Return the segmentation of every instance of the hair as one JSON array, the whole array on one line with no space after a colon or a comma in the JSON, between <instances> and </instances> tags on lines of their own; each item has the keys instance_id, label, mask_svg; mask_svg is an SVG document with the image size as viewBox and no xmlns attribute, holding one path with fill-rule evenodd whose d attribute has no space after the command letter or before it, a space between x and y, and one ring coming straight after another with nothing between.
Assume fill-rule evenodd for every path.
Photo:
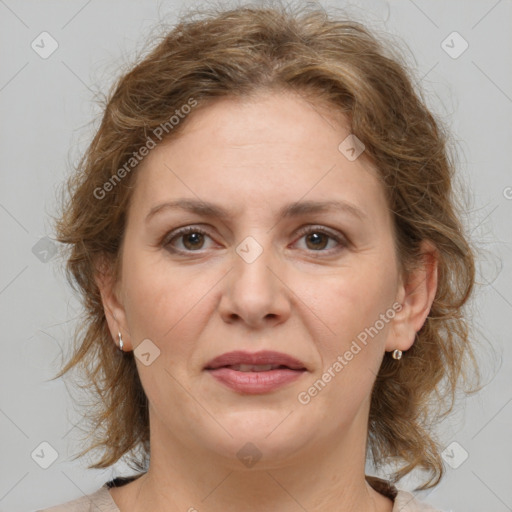
<instances>
[{"instance_id":1,"label":"hair","mask_svg":"<svg viewBox=\"0 0 512 512\"><path fill-rule=\"evenodd\" d=\"M114 83L102 108L102 122L67 182L67 195L56 223L57 239L67 248L66 277L82 299L85 314L75 330L73 353L55 379L75 367L82 372L95 400L85 413L90 423L87 446L77 457L99 448L105 451L89 468L107 468L126 455L131 467L146 470L150 454L148 401L139 379L133 352L121 352L112 341L95 276L104 271L119 279L123 235L138 162L132 158L165 127L164 141L178 136L193 113L223 97L245 99L260 92L287 91L301 94L313 103L343 114L353 133L365 144L364 157L375 163L393 219L395 246L401 272L409 272L422 262L420 241L431 240L438 252L438 285L432 307L414 342L399 364L386 352L372 390L368 427L367 450L376 468L391 460L402 465L390 478L394 483L416 468L428 471L431 478L418 489L427 489L439 483L445 471L441 455L442 449L431 428L452 411L459 381L480 375L472 342L472 330L464 313L475 283L475 253L461 220L462 208L453 187L456 167L446 126L430 112L402 55L362 24L350 18L332 18L316 3L299 6L247 5L225 9L211 7L197 16L190 12L180 18L173 29L154 39L154 46ZM175 123L168 121L173 114L189 112L192 100L199 106Z\"/></svg>"}]
</instances>

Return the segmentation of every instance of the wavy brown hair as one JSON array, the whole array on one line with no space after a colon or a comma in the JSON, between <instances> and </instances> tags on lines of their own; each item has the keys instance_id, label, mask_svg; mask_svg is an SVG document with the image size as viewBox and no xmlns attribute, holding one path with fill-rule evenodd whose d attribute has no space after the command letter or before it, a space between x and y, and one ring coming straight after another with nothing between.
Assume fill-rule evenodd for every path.
<instances>
[{"instance_id":1,"label":"wavy brown hair","mask_svg":"<svg viewBox=\"0 0 512 512\"><path fill-rule=\"evenodd\" d=\"M122 353L112 341L95 275L110 271L118 280L121 271L119 263L127 211L135 184L136 166L99 198L98 193L145 143L156 128L169 121L170 116L193 98L200 109L223 97L245 97L267 90L299 92L313 104L344 114L352 131L366 146L364 156L376 165L394 221L395 246L401 271L408 272L421 262L420 241L432 240L439 253L438 288L429 314L412 345L399 364L386 352L373 387L369 417L367 447L376 468L388 461L402 465L390 478L395 482L416 468L428 470L431 478L418 489L436 486L443 476L442 448L431 429L453 409L455 395L461 380L480 376L472 343L473 337L465 311L475 283L475 254L461 220L462 207L453 187L456 165L451 153L449 131L430 111L403 57L390 43L353 18L330 16L318 3L289 6L263 4L190 11L180 17L174 28L154 38L154 45L115 82L103 104L101 124L67 184L67 194L56 222L57 240L66 245L66 274L73 287L80 293L85 313L76 330L72 356L58 373L57 379L76 366L94 397L84 416L88 423L88 445L77 457L101 447L104 452L89 468L107 468L126 455L132 468L146 470L150 454L148 402L137 372L133 352ZM166 133L164 140L178 136L188 121L184 119ZM468 394L482 388L465 389Z\"/></svg>"}]
</instances>

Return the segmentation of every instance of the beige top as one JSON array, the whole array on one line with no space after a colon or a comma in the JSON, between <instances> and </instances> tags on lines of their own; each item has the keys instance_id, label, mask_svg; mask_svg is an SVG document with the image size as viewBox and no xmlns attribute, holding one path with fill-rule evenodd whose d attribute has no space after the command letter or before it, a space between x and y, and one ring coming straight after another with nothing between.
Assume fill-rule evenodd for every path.
<instances>
[{"instance_id":1,"label":"beige top","mask_svg":"<svg viewBox=\"0 0 512 512\"><path fill-rule=\"evenodd\" d=\"M120 512L108 489L116 485L116 479L112 482L108 482L95 492L72 501L36 512ZM366 480L376 491L390 498L394 503L392 512L443 512L422 501L417 500L414 495L409 492L402 490L398 490L394 485L387 481L376 477L367 475ZM123 479L126 484L134 478Z\"/></svg>"}]
</instances>

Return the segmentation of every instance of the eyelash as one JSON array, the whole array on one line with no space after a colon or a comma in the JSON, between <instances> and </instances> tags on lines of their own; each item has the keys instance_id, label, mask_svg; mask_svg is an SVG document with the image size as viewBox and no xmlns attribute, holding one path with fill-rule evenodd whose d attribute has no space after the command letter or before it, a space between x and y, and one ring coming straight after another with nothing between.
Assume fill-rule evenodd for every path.
<instances>
[{"instance_id":1,"label":"eyelash","mask_svg":"<svg viewBox=\"0 0 512 512\"><path fill-rule=\"evenodd\" d=\"M315 226L309 226L298 230L299 239L307 235L313 233L320 233L325 235L337 242L340 246L336 248L328 250L308 251L313 253L317 252L330 254L334 252L337 252L343 248L348 246L348 243L343 236L335 234L329 230ZM198 233L204 235L210 236L208 232L196 226L186 226L188 227L181 228L166 234L162 240L161 245L165 247L170 247L173 240L192 233ZM200 250L194 251L171 248L167 249L174 254L185 254L200 253Z\"/></svg>"}]
</instances>

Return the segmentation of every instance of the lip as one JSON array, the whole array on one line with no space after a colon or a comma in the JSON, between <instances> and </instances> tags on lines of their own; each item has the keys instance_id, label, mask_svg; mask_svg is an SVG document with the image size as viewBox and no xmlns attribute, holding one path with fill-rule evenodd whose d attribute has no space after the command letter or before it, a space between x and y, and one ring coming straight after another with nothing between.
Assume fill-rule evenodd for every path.
<instances>
[{"instance_id":1,"label":"lip","mask_svg":"<svg viewBox=\"0 0 512 512\"><path fill-rule=\"evenodd\" d=\"M248 394L261 394L273 391L300 378L304 374L308 372L304 370L278 369L275 370L254 372L244 372L225 367L207 370L206 371L219 382L231 389L238 392Z\"/></svg>"},{"instance_id":2,"label":"lip","mask_svg":"<svg viewBox=\"0 0 512 512\"><path fill-rule=\"evenodd\" d=\"M257 365L265 365L269 364L286 366L292 370L307 370L306 365L301 361L287 354L274 351L270 351L266 350L253 353L238 350L222 354L209 361L203 369L208 370L217 369L226 366L242 364ZM258 372L261 373L268 373L266 372Z\"/></svg>"},{"instance_id":3,"label":"lip","mask_svg":"<svg viewBox=\"0 0 512 512\"><path fill-rule=\"evenodd\" d=\"M204 369L218 381L235 391L247 394L257 394L268 393L296 380L308 371L304 364L299 360L286 354L273 351L262 351L254 353L242 351L234 351L218 356L205 365ZM233 369L226 366L239 364L256 365L279 365L288 367L266 371L244 372Z\"/></svg>"}]
</instances>

